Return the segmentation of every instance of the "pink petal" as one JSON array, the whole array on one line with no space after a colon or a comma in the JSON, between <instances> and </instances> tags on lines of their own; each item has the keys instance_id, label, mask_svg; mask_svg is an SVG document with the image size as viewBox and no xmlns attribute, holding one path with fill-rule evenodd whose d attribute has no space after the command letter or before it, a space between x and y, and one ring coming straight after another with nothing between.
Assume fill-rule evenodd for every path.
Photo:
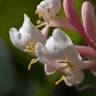
<instances>
[{"instance_id":1,"label":"pink petal","mask_svg":"<svg viewBox=\"0 0 96 96\"><path fill-rule=\"evenodd\" d=\"M83 70L86 69L95 69L96 71L96 61L94 60L89 60L87 61L83 61L82 67L79 67Z\"/></svg>"},{"instance_id":2,"label":"pink petal","mask_svg":"<svg viewBox=\"0 0 96 96\"><path fill-rule=\"evenodd\" d=\"M81 46L75 45L75 48L79 53L85 55L83 56L87 56L90 57L88 56L92 57L96 57L96 50L93 49L93 48L86 46Z\"/></svg>"},{"instance_id":3,"label":"pink petal","mask_svg":"<svg viewBox=\"0 0 96 96\"><path fill-rule=\"evenodd\" d=\"M49 75L53 74L56 70L49 65L47 64L45 64L44 69L45 69L45 73L48 75Z\"/></svg>"},{"instance_id":4,"label":"pink petal","mask_svg":"<svg viewBox=\"0 0 96 96\"><path fill-rule=\"evenodd\" d=\"M92 39L96 41L96 17L94 11L94 10L91 3L89 2L84 2L82 6L82 15L83 25L86 33L92 38L94 38Z\"/></svg>"},{"instance_id":5,"label":"pink petal","mask_svg":"<svg viewBox=\"0 0 96 96\"><path fill-rule=\"evenodd\" d=\"M75 10L74 6L73 2L74 4L73 0L64 0L64 4L63 2L65 13L70 22L81 34L81 35L87 43L95 49L96 49L96 44L90 36L91 35L86 34L86 33L83 27L77 14ZM88 18L87 18L86 21L90 19ZM89 22L85 23L85 24L89 24L87 23ZM84 18L83 14L82 17ZM83 7L82 9L84 10ZM91 4L90 3L90 5L91 5ZM84 11L83 12L84 14ZM83 22L84 24L84 21ZM90 26L89 25L89 27L90 27ZM95 35L95 34L94 33L94 35Z\"/></svg>"},{"instance_id":6,"label":"pink petal","mask_svg":"<svg viewBox=\"0 0 96 96\"><path fill-rule=\"evenodd\" d=\"M74 30L76 29L70 24L70 22L68 20L60 17L57 17L50 19L49 25L53 27L57 27L70 28Z\"/></svg>"},{"instance_id":7,"label":"pink petal","mask_svg":"<svg viewBox=\"0 0 96 96\"><path fill-rule=\"evenodd\" d=\"M82 32L83 28L79 18L74 7L74 2L73 1L75 0L64 0L63 4L65 12L66 15L71 24L79 31Z\"/></svg>"},{"instance_id":8,"label":"pink petal","mask_svg":"<svg viewBox=\"0 0 96 96\"><path fill-rule=\"evenodd\" d=\"M83 63L81 69L82 70L87 69L91 69L92 74L95 76L96 76L96 61L94 60L91 60L87 61L83 61Z\"/></svg>"}]
</instances>

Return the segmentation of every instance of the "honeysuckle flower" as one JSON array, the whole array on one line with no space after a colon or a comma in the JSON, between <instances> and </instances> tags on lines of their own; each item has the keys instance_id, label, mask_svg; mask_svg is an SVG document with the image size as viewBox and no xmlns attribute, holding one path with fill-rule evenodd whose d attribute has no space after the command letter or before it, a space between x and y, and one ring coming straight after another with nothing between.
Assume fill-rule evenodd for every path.
<instances>
[{"instance_id":1,"label":"honeysuckle flower","mask_svg":"<svg viewBox=\"0 0 96 96\"><path fill-rule=\"evenodd\" d=\"M43 0L43 2L42 0L38 6L37 4L37 11L40 17L41 16L42 16L44 20L48 22L50 18L54 18L59 12L61 8L61 0Z\"/></svg>"},{"instance_id":2,"label":"honeysuckle flower","mask_svg":"<svg viewBox=\"0 0 96 96\"><path fill-rule=\"evenodd\" d=\"M19 48L20 50L25 51L29 53L34 56L35 56L35 49L34 49L36 44L38 43L36 42L40 42L44 44L46 40L46 39L38 29L31 23L30 18L26 15L24 13L24 21L22 26L21 26L19 30L15 29L17 28L12 27L9 32L11 41L15 47ZM32 59L31 63L29 65L33 62L35 62L35 59Z\"/></svg>"},{"instance_id":3,"label":"honeysuckle flower","mask_svg":"<svg viewBox=\"0 0 96 96\"><path fill-rule=\"evenodd\" d=\"M26 48L26 44L27 46L29 42L31 42L35 44L35 46L37 42L40 42L45 43L45 39L41 32L31 23L30 18L26 15L24 13L24 21L22 26L21 26L19 30L15 29L17 28L12 27L9 32L11 41L12 41L13 45L20 49L24 51L24 49Z\"/></svg>"},{"instance_id":4,"label":"honeysuckle flower","mask_svg":"<svg viewBox=\"0 0 96 96\"><path fill-rule=\"evenodd\" d=\"M75 28L79 31L84 38L87 43L90 47L95 49L96 51L96 39L95 34L96 36L95 30L96 32L96 26L95 21L96 23L96 18L94 10L91 3L89 1L85 1L82 6L81 13L82 11L81 15L82 13L82 22L83 22L82 24L78 16L77 15L77 14L74 7L74 0L64 0L64 7L65 13L69 21L74 27ZM89 54L90 52L92 57L90 59L90 56L88 56L88 60L93 60L94 62L96 58L96 54L95 50L93 54L93 51L88 52L88 49L86 53L87 55L87 53ZM92 64L94 63L92 63L90 68L94 68L96 70L96 63ZM95 73L96 76L96 71L91 71L94 73ZM86 51L84 50L83 49L81 53Z\"/></svg>"},{"instance_id":5,"label":"honeysuckle flower","mask_svg":"<svg viewBox=\"0 0 96 96\"><path fill-rule=\"evenodd\" d=\"M90 36L96 43L96 36L95 38L96 34L96 18L94 10L91 3L89 2L84 2L82 6L82 16L83 24L85 31L89 36L90 34Z\"/></svg>"},{"instance_id":6,"label":"honeysuckle flower","mask_svg":"<svg viewBox=\"0 0 96 96\"><path fill-rule=\"evenodd\" d=\"M59 30L58 28L54 30L52 36L47 40L45 45L41 43L37 43L35 50L36 50L36 54L40 62L44 64L45 68L45 71L47 75L53 74L55 71L59 71L63 73L63 77L56 83L58 83L62 80L64 80L66 84L70 86L75 85L76 85L82 82L84 78L84 75L80 68L82 64L82 61L80 56L78 52L76 51L72 42L68 35L60 30L60 28Z\"/></svg>"},{"instance_id":7,"label":"honeysuckle flower","mask_svg":"<svg viewBox=\"0 0 96 96\"><path fill-rule=\"evenodd\" d=\"M63 19L65 18L61 18L56 15L60 12L61 6L61 0L44 0L40 2L41 3L37 5L37 8L36 12L39 16L40 19L42 17L44 19L44 23L43 21L40 25L37 26L39 27L43 26L47 24L52 27L62 27L69 28L73 28L70 23L66 20Z\"/></svg>"},{"instance_id":8,"label":"honeysuckle flower","mask_svg":"<svg viewBox=\"0 0 96 96\"><path fill-rule=\"evenodd\" d=\"M64 7L64 11L69 21L77 30L82 31L83 29L83 27L79 18L74 7L74 0L64 0L63 3Z\"/></svg>"},{"instance_id":9,"label":"honeysuckle flower","mask_svg":"<svg viewBox=\"0 0 96 96\"><path fill-rule=\"evenodd\" d=\"M89 45L93 47L95 50L96 48L96 44L91 36L87 33L86 34L86 30L84 26L82 25L85 25L81 23L81 21L78 16L74 7L74 0L64 0L63 4L64 6L64 10L67 17L69 21L74 27L74 28L80 32L84 39L88 44ZM82 9L82 13L86 14L84 10L87 10L83 8ZM89 20L87 21L91 20L89 18L91 18L86 15L88 18L85 20ZM84 15L82 15L82 19L85 18ZM90 8L92 9L91 12L87 13L90 14L88 13L93 13L92 10L94 9ZM89 22L85 23L87 24L91 23ZM92 17L94 18L93 15ZM89 9L89 11L90 11L90 10ZM92 25L91 24L91 26L92 26ZM90 28L90 27L89 26L89 28ZM90 31L91 31L91 30L90 29Z\"/></svg>"},{"instance_id":10,"label":"honeysuckle flower","mask_svg":"<svg viewBox=\"0 0 96 96\"><path fill-rule=\"evenodd\" d=\"M94 41L96 44L96 36L95 38L96 34L96 18L94 10L91 3L87 1L88 2L84 2L82 6L82 16L83 24L85 31L89 36L90 34L90 36ZM93 71L92 69L92 73L96 76L96 69L95 67ZM92 57L92 59L93 59L93 58ZM95 59L96 59L96 58L95 57Z\"/></svg>"}]
</instances>

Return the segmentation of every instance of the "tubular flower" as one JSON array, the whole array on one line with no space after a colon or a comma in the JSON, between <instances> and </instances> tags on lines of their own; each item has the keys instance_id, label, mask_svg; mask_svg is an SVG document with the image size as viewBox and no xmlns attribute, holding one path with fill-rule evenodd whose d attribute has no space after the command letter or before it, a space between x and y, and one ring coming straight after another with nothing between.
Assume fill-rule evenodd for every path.
<instances>
[{"instance_id":1,"label":"tubular flower","mask_svg":"<svg viewBox=\"0 0 96 96\"><path fill-rule=\"evenodd\" d=\"M82 6L82 16L83 24L85 31L89 36L90 34L90 36L96 43L96 17L94 11L94 10L91 3L89 2L84 2Z\"/></svg>"},{"instance_id":2,"label":"tubular flower","mask_svg":"<svg viewBox=\"0 0 96 96\"><path fill-rule=\"evenodd\" d=\"M36 44L38 43L36 42L40 42L44 44L45 42L45 38L39 30L31 23L30 18L26 15L24 13L24 20L23 24L19 30L19 31L15 28L11 28L9 32L11 41L12 41L13 45L20 49L20 50L25 51L29 53L34 56L35 56L35 49L34 49ZM35 60L35 59L32 59L31 63L36 61Z\"/></svg>"},{"instance_id":3,"label":"tubular flower","mask_svg":"<svg viewBox=\"0 0 96 96\"><path fill-rule=\"evenodd\" d=\"M82 25L81 21L78 16L74 7L74 0L64 0L63 4L64 6L65 13L69 21L75 29L79 31L86 42L87 44L88 42L88 46L89 45L95 49L96 49L96 44L90 34L86 32L88 30L84 27L86 27L84 23L86 20L86 26L88 24L92 24L92 25L88 28L90 29L90 27L92 28L93 25L94 24L89 21L91 20L93 22L92 18L94 18L94 12L91 4L87 4L86 6L85 4L83 5L87 7L83 7L82 5L82 17L83 23ZM91 14L90 17L88 17L89 15L90 14ZM86 13L87 11L88 13L88 14ZM91 34L91 29L90 31ZM88 8L89 7L91 8Z\"/></svg>"},{"instance_id":4,"label":"tubular flower","mask_svg":"<svg viewBox=\"0 0 96 96\"><path fill-rule=\"evenodd\" d=\"M95 21L96 23L96 18L95 14L94 9L92 6L92 5L89 1L85 1L82 5L81 13L82 15L82 24L78 16L74 7L74 0L64 0L64 7L65 13L69 21L74 27L75 29L79 31L84 38L87 44L93 49L95 49L94 54L91 50L91 52L86 52L86 54L89 53L87 54L91 53L91 55L93 55L90 59L90 56L88 56L88 60L93 60L94 62L96 58L95 53L96 55L96 36L95 38L96 34L96 26ZM96 64L91 64L91 66L93 65L92 69L92 73L95 75L96 75ZM82 50L82 51L81 53L85 51L87 50Z\"/></svg>"},{"instance_id":5,"label":"tubular flower","mask_svg":"<svg viewBox=\"0 0 96 96\"><path fill-rule=\"evenodd\" d=\"M63 3L64 7L64 11L69 21L77 30L82 31L83 31L83 27L77 14L74 6L74 0L64 0Z\"/></svg>"},{"instance_id":6,"label":"tubular flower","mask_svg":"<svg viewBox=\"0 0 96 96\"><path fill-rule=\"evenodd\" d=\"M89 2L84 2L82 6L82 16L83 24L85 31L94 41L96 44L96 18L94 10L91 3ZM93 70L92 68L92 72L96 77L96 68L94 68ZM92 58L91 57L91 59L92 59Z\"/></svg>"},{"instance_id":7,"label":"tubular flower","mask_svg":"<svg viewBox=\"0 0 96 96\"><path fill-rule=\"evenodd\" d=\"M42 2L38 5L37 6L37 12L39 16L43 17L44 20L48 22L50 19L55 17L59 12L61 8L61 0L43 0L45 1L40 1Z\"/></svg>"},{"instance_id":8,"label":"tubular flower","mask_svg":"<svg viewBox=\"0 0 96 96\"><path fill-rule=\"evenodd\" d=\"M37 44L35 50L36 48L36 54L40 62L44 64L45 68L45 71L47 75L49 75L55 72L55 71L59 71L63 73L63 74L62 78L57 82L55 83L58 84L59 82L59 81L64 80L66 84L70 86L75 85L76 85L82 82L84 78L84 75L80 68L81 64L82 66L82 61L80 56L78 52L75 50L74 46L71 41L71 40L68 35L63 32L60 29L56 29L53 31L53 35L47 40L45 45L41 43L39 43Z\"/></svg>"},{"instance_id":9,"label":"tubular flower","mask_svg":"<svg viewBox=\"0 0 96 96\"><path fill-rule=\"evenodd\" d=\"M14 27L10 29L9 34L10 34L10 38L13 44L13 45L22 50L23 50L26 48L26 44L27 46L29 42L31 42L35 44L35 46L37 42L40 42L45 43L45 38L44 37L38 29L31 23L30 18L26 15L24 13L24 21L22 26L19 30L19 31L15 28Z\"/></svg>"},{"instance_id":10,"label":"tubular flower","mask_svg":"<svg viewBox=\"0 0 96 96\"><path fill-rule=\"evenodd\" d=\"M60 27L69 28L73 28L70 23L66 20L63 19L65 18L61 18L56 15L60 12L61 6L61 0L45 0L41 1L39 5L37 5L36 15L37 13L39 15L39 19L40 18L42 17L44 20L44 22L40 22L40 20L39 20L38 24L39 23L41 24L36 27L41 27L45 25L49 25L50 28L50 26L53 27Z\"/></svg>"}]
</instances>

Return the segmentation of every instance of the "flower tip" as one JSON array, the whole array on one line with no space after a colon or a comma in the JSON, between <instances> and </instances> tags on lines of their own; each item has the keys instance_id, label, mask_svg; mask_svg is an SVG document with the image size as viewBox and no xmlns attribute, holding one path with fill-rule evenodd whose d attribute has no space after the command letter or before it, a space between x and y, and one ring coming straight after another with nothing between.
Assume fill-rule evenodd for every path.
<instances>
[{"instance_id":1,"label":"flower tip","mask_svg":"<svg viewBox=\"0 0 96 96\"><path fill-rule=\"evenodd\" d=\"M10 27L9 34L11 34L16 30L13 26L11 29Z\"/></svg>"},{"instance_id":2,"label":"flower tip","mask_svg":"<svg viewBox=\"0 0 96 96\"><path fill-rule=\"evenodd\" d=\"M17 29L13 27L12 28L11 27L9 31L10 39L13 40L14 36L14 34L17 34Z\"/></svg>"},{"instance_id":3,"label":"flower tip","mask_svg":"<svg viewBox=\"0 0 96 96\"><path fill-rule=\"evenodd\" d=\"M30 20L29 16L28 15L24 13L24 21L29 20Z\"/></svg>"},{"instance_id":4,"label":"flower tip","mask_svg":"<svg viewBox=\"0 0 96 96\"><path fill-rule=\"evenodd\" d=\"M92 14L93 12L92 11L94 10L92 5L91 2L87 1L85 1L82 6L82 14L87 12L84 11L88 11L89 14L91 10Z\"/></svg>"},{"instance_id":5,"label":"flower tip","mask_svg":"<svg viewBox=\"0 0 96 96\"><path fill-rule=\"evenodd\" d=\"M28 16L25 12L24 14L24 18L28 18Z\"/></svg>"},{"instance_id":6,"label":"flower tip","mask_svg":"<svg viewBox=\"0 0 96 96\"><path fill-rule=\"evenodd\" d=\"M86 0L83 4L83 5L87 5L90 6L91 4L91 2L87 1Z\"/></svg>"},{"instance_id":7,"label":"flower tip","mask_svg":"<svg viewBox=\"0 0 96 96\"><path fill-rule=\"evenodd\" d=\"M85 31L89 36L89 38L91 38L96 41L96 37L95 39L96 33L96 18L94 9L91 3L87 1L83 3L82 8L82 18L83 24ZM88 41L88 40L87 39L87 41ZM91 41L90 40L90 42L91 42ZM93 45L94 45L94 44L93 43Z\"/></svg>"},{"instance_id":8,"label":"flower tip","mask_svg":"<svg viewBox=\"0 0 96 96\"><path fill-rule=\"evenodd\" d=\"M19 40L21 36L21 34L18 34L18 32L16 28L12 27L9 31L10 38L12 43L13 43L14 46L17 46L17 41ZM17 40L17 39L18 39L18 40Z\"/></svg>"},{"instance_id":9,"label":"flower tip","mask_svg":"<svg viewBox=\"0 0 96 96\"><path fill-rule=\"evenodd\" d=\"M91 8L92 6L91 2L87 1L85 1L82 5L82 12L84 9L85 11L87 7L89 10L90 6Z\"/></svg>"},{"instance_id":10,"label":"flower tip","mask_svg":"<svg viewBox=\"0 0 96 96\"><path fill-rule=\"evenodd\" d=\"M53 32L52 36L58 38L60 37L61 39L62 35L66 36L65 35L64 31L63 33L61 29L57 28L53 30Z\"/></svg>"},{"instance_id":11,"label":"flower tip","mask_svg":"<svg viewBox=\"0 0 96 96\"><path fill-rule=\"evenodd\" d=\"M57 28L53 30L53 36L59 36L65 32L62 32L62 30L58 28Z\"/></svg>"},{"instance_id":12,"label":"flower tip","mask_svg":"<svg viewBox=\"0 0 96 96\"><path fill-rule=\"evenodd\" d=\"M24 32L27 32L31 33L32 31L33 26L34 26L31 21L29 16L24 13L24 20L22 25L19 30L21 33L22 31L22 35Z\"/></svg>"},{"instance_id":13,"label":"flower tip","mask_svg":"<svg viewBox=\"0 0 96 96\"><path fill-rule=\"evenodd\" d=\"M53 30L53 36L58 35L56 34L60 34L58 33L62 31L58 28L57 28Z\"/></svg>"},{"instance_id":14,"label":"flower tip","mask_svg":"<svg viewBox=\"0 0 96 96\"><path fill-rule=\"evenodd\" d=\"M55 37L59 39L60 40L62 40L66 42L68 41L70 45L71 44L72 44L70 37L64 32L58 28L54 29L53 33L53 37Z\"/></svg>"}]
</instances>

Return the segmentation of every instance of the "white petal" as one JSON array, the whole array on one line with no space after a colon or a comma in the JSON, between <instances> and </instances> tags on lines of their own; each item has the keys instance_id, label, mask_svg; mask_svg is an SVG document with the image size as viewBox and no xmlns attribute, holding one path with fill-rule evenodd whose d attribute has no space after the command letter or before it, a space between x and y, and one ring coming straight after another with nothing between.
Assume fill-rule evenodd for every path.
<instances>
[{"instance_id":1,"label":"white petal","mask_svg":"<svg viewBox=\"0 0 96 96\"><path fill-rule=\"evenodd\" d=\"M46 61L47 63L46 58L47 57L48 57L47 53L48 54L46 47L41 43L37 43L35 47L36 54L38 58L41 63L45 64Z\"/></svg>"},{"instance_id":2,"label":"white petal","mask_svg":"<svg viewBox=\"0 0 96 96\"><path fill-rule=\"evenodd\" d=\"M22 50L24 50L26 46L29 42L32 42L36 44L38 42L46 43L45 42L45 38L37 28L31 23L30 18L26 15L24 13L24 20L23 24L19 30L18 32L16 28L11 28L9 32L11 41L12 41L13 45Z\"/></svg>"},{"instance_id":3,"label":"white petal","mask_svg":"<svg viewBox=\"0 0 96 96\"><path fill-rule=\"evenodd\" d=\"M59 29L55 29L53 32L52 36L47 40L45 46L42 44L38 44L36 50L37 56L39 59L43 64L47 64L56 70L64 73L64 74L67 79L66 79L68 83L70 83L72 85L76 85L82 82L84 78L84 75L80 68L80 66L82 63L81 58L79 54L75 49L73 45L71 40L67 34L63 32ZM68 63L64 63L63 60L64 60L68 57L70 59L71 63L69 64ZM71 65L69 65L72 64L72 68Z\"/></svg>"},{"instance_id":4,"label":"white petal","mask_svg":"<svg viewBox=\"0 0 96 96\"><path fill-rule=\"evenodd\" d=\"M37 7L37 12L42 16L45 21L47 21L51 18L49 17L55 17L56 15L57 14L58 14L61 8L61 0L43 0L45 1L41 1L41 2Z\"/></svg>"},{"instance_id":5,"label":"white petal","mask_svg":"<svg viewBox=\"0 0 96 96\"><path fill-rule=\"evenodd\" d=\"M52 57L52 54L50 55L47 50L44 46L45 45L43 45L39 43L35 46L37 47L36 50L37 56L41 62L41 63L46 64L45 67L46 65L51 67L48 67L49 69L46 68L45 71L47 75L51 75L52 74L56 71L60 71L60 72L64 73L65 77L66 77L67 83L71 84L72 86L75 85L76 85L82 82L84 78L84 74L83 73L79 68L79 66L75 66L77 65L73 63L75 62L72 61L73 67L71 68L70 66L68 67L67 68L65 63L62 63L62 64L57 61L61 59L58 59L54 58L54 54Z\"/></svg>"},{"instance_id":6,"label":"white petal","mask_svg":"<svg viewBox=\"0 0 96 96\"><path fill-rule=\"evenodd\" d=\"M58 57L59 55L61 59L63 55L63 58L67 56L74 61L75 64L81 65L82 61L81 63L81 57L77 51L75 50L74 45L73 45L71 40L67 34L63 32L59 29L55 29L53 32L52 37L51 37L47 40L45 45L49 53L54 54L52 53L56 54L54 56Z\"/></svg>"},{"instance_id":7,"label":"white petal","mask_svg":"<svg viewBox=\"0 0 96 96\"><path fill-rule=\"evenodd\" d=\"M45 46L41 44L38 44L38 46L39 46L37 50L41 50L42 49L44 54L44 51L49 57L49 54L52 59L54 58L57 59L61 58L59 59L63 59L67 57L67 56L74 61L75 61L76 65L79 61L79 64L81 64L81 59L79 53L78 54L74 47L71 41L71 40L68 35L65 35L67 34L63 32L59 29L55 29L53 32L52 36L47 40ZM46 49L46 53L45 50L44 49ZM37 53L39 53L38 51Z\"/></svg>"},{"instance_id":8,"label":"white petal","mask_svg":"<svg viewBox=\"0 0 96 96\"><path fill-rule=\"evenodd\" d=\"M53 70L57 70L65 66L66 65L61 65L63 64L59 65L61 64L58 65L58 62L56 61L58 61L55 55L54 54L50 54L46 48L45 45L44 45L41 43L37 43L35 47L35 51L37 56L39 60L42 64L47 64L51 67L55 69Z\"/></svg>"},{"instance_id":9,"label":"white petal","mask_svg":"<svg viewBox=\"0 0 96 96\"><path fill-rule=\"evenodd\" d=\"M45 45L49 53L54 54L57 58L60 54L61 56L65 54L62 54L66 52L64 51L67 47L68 49L68 46L72 46L73 45L71 41L71 40L67 34L63 32L59 29L55 29L53 32L52 36L47 40ZM49 46L50 46L50 47L49 48ZM63 52L62 53L62 51L63 51Z\"/></svg>"},{"instance_id":10,"label":"white petal","mask_svg":"<svg viewBox=\"0 0 96 96\"><path fill-rule=\"evenodd\" d=\"M20 39L21 40L21 33L18 33L18 30L16 28L12 28L10 29L9 34L10 34L10 39L11 39L11 41L13 43L13 45L21 49L24 48L24 46L22 46L23 42L22 43L21 42L20 43L18 43ZM21 44L20 44L21 43Z\"/></svg>"},{"instance_id":11,"label":"white petal","mask_svg":"<svg viewBox=\"0 0 96 96\"><path fill-rule=\"evenodd\" d=\"M46 75L50 75L54 73L56 70L49 65L47 64L46 63L44 67Z\"/></svg>"}]
</instances>

